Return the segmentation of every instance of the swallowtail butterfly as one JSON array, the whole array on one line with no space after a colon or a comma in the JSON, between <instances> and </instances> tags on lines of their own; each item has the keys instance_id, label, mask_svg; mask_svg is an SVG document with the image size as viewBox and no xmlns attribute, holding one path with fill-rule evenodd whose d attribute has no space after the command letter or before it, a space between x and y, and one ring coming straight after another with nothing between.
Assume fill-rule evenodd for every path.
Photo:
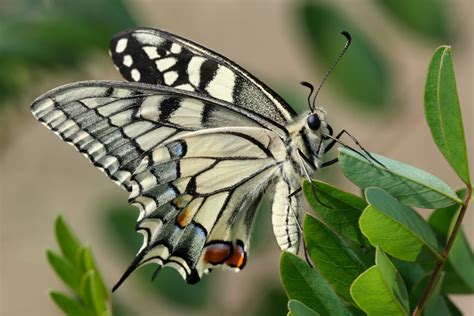
<instances>
[{"instance_id":1,"label":"swallowtail butterfly","mask_svg":"<svg viewBox=\"0 0 474 316\"><path fill-rule=\"evenodd\" d=\"M310 112L299 115L278 95L251 74L230 60L198 44L161 30L146 28L137 28L117 34L110 42L110 53L114 63L127 82L115 81L86 81L61 86L46 93L35 100L31 108L33 115L62 139L71 144L110 178L130 193L129 202L140 209L136 230L144 235L143 245L114 289L118 287L136 268L151 262L175 268L189 283L195 283L212 268L221 267L237 270L244 268L248 254L249 235L257 206L266 188L274 185L272 220L275 237L280 248L294 253L298 251L301 233L298 220L301 204L300 186L303 177L309 177L318 169L335 161L321 163L322 155L338 141L326 119L326 112L321 108L310 105ZM343 32L347 39L343 53L350 43L350 34Z\"/></svg>"}]
</instances>

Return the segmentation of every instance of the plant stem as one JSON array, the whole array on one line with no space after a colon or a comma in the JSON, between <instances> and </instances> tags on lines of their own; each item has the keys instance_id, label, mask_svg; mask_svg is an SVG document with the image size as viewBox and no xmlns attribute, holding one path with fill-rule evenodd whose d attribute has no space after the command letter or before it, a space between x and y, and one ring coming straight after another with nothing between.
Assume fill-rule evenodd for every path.
<instances>
[{"instance_id":1,"label":"plant stem","mask_svg":"<svg viewBox=\"0 0 474 316\"><path fill-rule=\"evenodd\" d=\"M471 196L472 192L472 188L470 184L468 184L467 189L465 200L458 215L453 229L451 233L448 237L447 242L443 251L441 260L438 260L432 274L428 284L424 291L422 296L412 315L415 316L421 316L424 308L425 308L430 298L439 278L445 264L448 258L449 252L454 242L458 232L461 227L461 224L467 209Z\"/></svg>"}]
</instances>

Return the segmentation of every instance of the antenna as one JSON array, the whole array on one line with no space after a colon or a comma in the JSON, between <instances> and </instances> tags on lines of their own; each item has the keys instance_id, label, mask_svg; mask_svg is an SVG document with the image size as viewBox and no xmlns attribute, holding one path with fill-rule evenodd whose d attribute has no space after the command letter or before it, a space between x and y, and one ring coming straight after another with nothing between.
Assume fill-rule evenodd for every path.
<instances>
[{"instance_id":1,"label":"antenna","mask_svg":"<svg viewBox=\"0 0 474 316\"><path fill-rule=\"evenodd\" d=\"M312 113L314 110L312 106L311 105L311 95L312 95L314 91L314 86L310 83L305 81L301 81L300 84L310 89L310 92L307 99L308 101L308 106Z\"/></svg>"},{"instance_id":2,"label":"antenna","mask_svg":"<svg viewBox=\"0 0 474 316\"><path fill-rule=\"evenodd\" d=\"M320 91L322 87L326 80L334 69L337 64L338 64L342 57L345 53L350 45L352 39L350 34L346 31L342 31L341 34L346 38L346 42L343 49L336 60L326 73L314 96L313 101L312 107L314 108L315 106L315 102Z\"/></svg>"}]
</instances>

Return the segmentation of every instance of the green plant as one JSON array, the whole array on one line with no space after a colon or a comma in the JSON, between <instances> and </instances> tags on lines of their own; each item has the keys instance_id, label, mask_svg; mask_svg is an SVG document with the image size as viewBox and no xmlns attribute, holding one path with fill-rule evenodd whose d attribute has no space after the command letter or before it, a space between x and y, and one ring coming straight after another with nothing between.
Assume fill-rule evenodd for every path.
<instances>
[{"instance_id":1,"label":"green plant","mask_svg":"<svg viewBox=\"0 0 474 316\"><path fill-rule=\"evenodd\" d=\"M82 245L67 225L60 215L56 220L55 225L55 234L61 253L59 254L51 250L47 250L47 257L51 266L64 283L68 286L73 293L73 296L57 291L50 291L50 296L56 304L65 314L76 316L96 315L103 316L112 315L110 293L105 285L96 265L92 255L91 249L87 246Z\"/></svg>"},{"instance_id":2,"label":"green plant","mask_svg":"<svg viewBox=\"0 0 474 316\"><path fill-rule=\"evenodd\" d=\"M443 46L436 50L429 67L425 90L425 115L434 140L443 155L467 187L457 192L440 179L420 169L374 154L375 158L381 165L342 147L339 152L340 164L345 176L364 191L364 197L359 197L320 181L305 182L303 186L306 199L319 216L305 215L303 231L309 257L315 265L314 269L303 260L289 253L282 253L280 268L282 282L290 300L289 307L291 315L359 315L365 313L371 315L422 315L423 311L428 315L459 315L459 311L446 295L452 293L474 294L474 258L461 228L461 223L470 201L472 188L469 171L465 138L451 57L451 47ZM412 207L435 209L426 222Z\"/></svg>"}]
</instances>

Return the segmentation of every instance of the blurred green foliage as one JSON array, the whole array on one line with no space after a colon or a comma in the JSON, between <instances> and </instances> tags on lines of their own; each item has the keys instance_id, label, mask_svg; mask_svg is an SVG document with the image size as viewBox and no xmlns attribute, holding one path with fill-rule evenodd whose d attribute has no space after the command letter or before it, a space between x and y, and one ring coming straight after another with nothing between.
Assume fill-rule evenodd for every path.
<instances>
[{"instance_id":1,"label":"blurred green foliage","mask_svg":"<svg viewBox=\"0 0 474 316\"><path fill-rule=\"evenodd\" d=\"M21 0L16 2L15 7L7 7L0 12L0 70L0 107L6 103L6 98L17 95L24 86L41 75L35 71L42 69L49 71L61 67L78 65L88 53L96 49L105 52L112 35L126 28L137 26L122 0L108 0L98 1L88 0L76 1L72 0L48 1Z\"/></svg>"},{"instance_id":2,"label":"blurred green foliage","mask_svg":"<svg viewBox=\"0 0 474 316\"><path fill-rule=\"evenodd\" d=\"M348 52L341 61L339 66L335 68L330 81L336 85L338 93L344 94L361 105L374 110L382 108L387 105L392 92L392 80L388 65L385 59L370 42L357 25L353 23L340 12L327 5L308 0L298 8L298 21L302 22L303 31L306 36L306 43L318 64L323 66L322 69L329 69L340 53L344 45L345 38L338 34L343 30L349 31L352 36L352 43Z\"/></svg>"},{"instance_id":3,"label":"blurred green foliage","mask_svg":"<svg viewBox=\"0 0 474 316\"><path fill-rule=\"evenodd\" d=\"M378 0L377 3L388 12L404 27L416 33L420 36L435 41L443 41L452 40L454 35L451 14L453 14L452 9L448 1L442 0L418 0L414 1L406 0Z\"/></svg>"},{"instance_id":4,"label":"blurred green foliage","mask_svg":"<svg viewBox=\"0 0 474 316\"><path fill-rule=\"evenodd\" d=\"M56 304L65 314L75 316L85 316L89 315L106 316L111 316L111 300L110 293L105 284L96 265L89 247L82 245L60 215L55 222L55 231L56 239L61 250L59 254L51 250L47 250L47 257L50 264L56 273L74 294L73 296L57 291L50 291L50 296Z\"/></svg>"}]
</instances>

